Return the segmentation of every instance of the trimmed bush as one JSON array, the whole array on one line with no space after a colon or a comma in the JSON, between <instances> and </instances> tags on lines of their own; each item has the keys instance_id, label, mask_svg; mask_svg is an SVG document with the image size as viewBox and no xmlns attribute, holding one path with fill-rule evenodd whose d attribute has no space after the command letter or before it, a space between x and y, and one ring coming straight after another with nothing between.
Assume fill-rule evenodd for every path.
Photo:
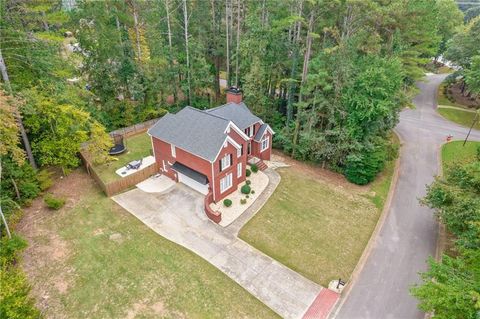
<instances>
[{"instance_id":1,"label":"trimmed bush","mask_svg":"<svg viewBox=\"0 0 480 319\"><path fill-rule=\"evenodd\" d=\"M40 170L37 175L37 178L39 185L41 191L44 191L50 188L53 185L52 174L53 176L52 172L51 172L46 169L42 169L44 170Z\"/></svg>"},{"instance_id":2,"label":"trimmed bush","mask_svg":"<svg viewBox=\"0 0 480 319\"><path fill-rule=\"evenodd\" d=\"M0 318L11 318L34 319L41 318L39 311L35 308L34 299L30 297L30 286L26 277L18 265L18 260L23 249L27 246L27 242L20 237L14 234L11 239L4 237L0 240L0 292Z\"/></svg>"},{"instance_id":3,"label":"trimmed bush","mask_svg":"<svg viewBox=\"0 0 480 319\"><path fill-rule=\"evenodd\" d=\"M249 195L246 195L247 200L249 197Z\"/></svg>"},{"instance_id":4,"label":"trimmed bush","mask_svg":"<svg viewBox=\"0 0 480 319\"><path fill-rule=\"evenodd\" d=\"M246 184L247 185L243 185L241 188L241 193L245 194L249 194L251 190L251 187L250 186Z\"/></svg>"},{"instance_id":5,"label":"trimmed bush","mask_svg":"<svg viewBox=\"0 0 480 319\"><path fill-rule=\"evenodd\" d=\"M250 180L246 180L246 185L250 185L251 183L251 181Z\"/></svg>"},{"instance_id":6,"label":"trimmed bush","mask_svg":"<svg viewBox=\"0 0 480 319\"><path fill-rule=\"evenodd\" d=\"M252 188L251 193L251 194L255 194L255 192Z\"/></svg>"},{"instance_id":7,"label":"trimmed bush","mask_svg":"<svg viewBox=\"0 0 480 319\"><path fill-rule=\"evenodd\" d=\"M225 199L223 202L224 206L229 207L232 205L232 201L229 199Z\"/></svg>"},{"instance_id":8,"label":"trimmed bush","mask_svg":"<svg viewBox=\"0 0 480 319\"><path fill-rule=\"evenodd\" d=\"M58 198L49 193L44 197L44 201L49 209L57 210L63 207L65 203L66 202L64 198Z\"/></svg>"},{"instance_id":9,"label":"trimmed bush","mask_svg":"<svg viewBox=\"0 0 480 319\"><path fill-rule=\"evenodd\" d=\"M248 177L252 174L251 173L250 169L246 169L246 177Z\"/></svg>"},{"instance_id":10,"label":"trimmed bush","mask_svg":"<svg viewBox=\"0 0 480 319\"><path fill-rule=\"evenodd\" d=\"M245 199L241 199L240 202L242 205L246 204L247 200Z\"/></svg>"},{"instance_id":11,"label":"trimmed bush","mask_svg":"<svg viewBox=\"0 0 480 319\"><path fill-rule=\"evenodd\" d=\"M252 164L251 167L251 169L253 173L257 173L258 171L258 166L256 164Z\"/></svg>"}]
</instances>

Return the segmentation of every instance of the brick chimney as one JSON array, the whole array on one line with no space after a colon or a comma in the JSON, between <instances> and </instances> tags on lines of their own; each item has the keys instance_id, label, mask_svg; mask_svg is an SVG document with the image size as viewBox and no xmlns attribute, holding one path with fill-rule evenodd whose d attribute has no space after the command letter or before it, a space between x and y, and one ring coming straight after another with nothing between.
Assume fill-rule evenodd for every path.
<instances>
[{"instance_id":1,"label":"brick chimney","mask_svg":"<svg viewBox=\"0 0 480 319\"><path fill-rule=\"evenodd\" d=\"M233 86L231 86L226 92L226 97L227 103L228 103L232 102L237 104L242 102L242 90L237 87Z\"/></svg>"}]
</instances>

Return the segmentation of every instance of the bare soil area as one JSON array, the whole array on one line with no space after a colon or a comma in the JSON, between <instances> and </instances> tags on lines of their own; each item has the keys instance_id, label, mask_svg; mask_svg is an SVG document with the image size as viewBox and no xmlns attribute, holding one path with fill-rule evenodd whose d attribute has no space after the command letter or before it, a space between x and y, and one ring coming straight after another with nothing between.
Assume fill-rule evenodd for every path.
<instances>
[{"instance_id":1,"label":"bare soil area","mask_svg":"<svg viewBox=\"0 0 480 319\"><path fill-rule=\"evenodd\" d=\"M480 107L480 101L471 97L465 96L463 95L461 90L462 86L461 83L456 83L448 88L448 93L449 97L453 98L455 102L456 103L465 107L469 109L476 109Z\"/></svg>"}]
</instances>

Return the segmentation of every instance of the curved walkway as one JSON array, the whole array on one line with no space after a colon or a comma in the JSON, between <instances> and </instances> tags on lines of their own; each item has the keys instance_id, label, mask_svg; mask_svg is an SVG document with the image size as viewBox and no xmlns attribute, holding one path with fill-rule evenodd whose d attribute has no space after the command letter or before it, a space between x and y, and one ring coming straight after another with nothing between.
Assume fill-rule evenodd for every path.
<instances>
[{"instance_id":1,"label":"curved walkway","mask_svg":"<svg viewBox=\"0 0 480 319\"><path fill-rule=\"evenodd\" d=\"M388 214L375 242L372 250L358 278L347 296L340 303L339 310L332 317L344 319L382 318L403 319L423 318L424 314L417 307L417 300L409 294L409 288L420 281L418 273L427 270L426 258L435 254L438 225L431 210L420 205L418 199L424 196L426 192L425 186L433 181L433 177L439 173L439 151L447 135L451 134L456 139L465 139L468 129L448 121L436 113L437 88L446 75L428 75L424 81L417 84L421 92L414 98L415 110L407 109L401 112L396 130L402 141L399 176ZM470 140L480 140L480 131L471 131Z\"/></svg>"}]
</instances>

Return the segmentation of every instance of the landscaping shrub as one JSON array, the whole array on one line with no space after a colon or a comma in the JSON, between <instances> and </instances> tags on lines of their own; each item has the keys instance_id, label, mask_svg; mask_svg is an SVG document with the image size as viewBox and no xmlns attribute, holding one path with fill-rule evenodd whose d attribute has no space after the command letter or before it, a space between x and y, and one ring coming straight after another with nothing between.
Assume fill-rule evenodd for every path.
<instances>
[{"instance_id":1,"label":"landscaping shrub","mask_svg":"<svg viewBox=\"0 0 480 319\"><path fill-rule=\"evenodd\" d=\"M246 195L247 200L249 197L249 195Z\"/></svg>"},{"instance_id":2,"label":"landscaping shrub","mask_svg":"<svg viewBox=\"0 0 480 319\"><path fill-rule=\"evenodd\" d=\"M26 246L26 241L19 236L13 235L12 239L4 238L0 239L0 261L1 265L0 270L0 318L25 319L29 319L40 318L40 312L35 308L34 301L29 295L30 287L23 272L16 266L18 257L20 253Z\"/></svg>"},{"instance_id":3,"label":"landscaping shrub","mask_svg":"<svg viewBox=\"0 0 480 319\"><path fill-rule=\"evenodd\" d=\"M250 180L246 180L246 185L250 185L251 183L251 181Z\"/></svg>"},{"instance_id":4,"label":"landscaping shrub","mask_svg":"<svg viewBox=\"0 0 480 319\"><path fill-rule=\"evenodd\" d=\"M251 167L251 169L253 173L257 173L258 171L258 166L256 164L252 164Z\"/></svg>"},{"instance_id":5,"label":"landscaping shrub","mask_svg":"<svg viewBox=\"0 0 480 319\"><path fill-rule=\"evenodd\" d=\"M242 205L246 204L247 200L245 199L241 199L240 202Z\"/></svg>"},{"instance_id":6,"label":"landscaping shrub","mask_svg":"<svg viewBox=\"0 0 480 319\"><path fill-rule=\"evenodd\" d=\"M44 191L50 188L53 184L52 176L53 174L49 170L45 169L41 170L40 170L37 175L37 178L39 185L41 191Z\"/></svg>"},{"instance_id":7,"label":"landscaping shrub","mask_svg":"<svg viewBox=\"0 0 480 319\"><path fill-rule=\"evenodd\" d=\"M10 269L0 269L0 285L3 289L0 289L0 318L23 319L32 319L40 318L40 313L35 307L33 299L29 295L30 287L23 272L17 268L13 267Z\"/></svg>"},{"instance_id":8,"label":"landscaping shrub","mask_svg":"<svg viewBox=\"0 0 480 319\"><path fill-rule=\"evenodd\" d=\"M379 145L375 145L371 147L365 148L359 152L357 152L347 156L346 165L344 173L348 181L360 185L364 185L374 180L377 174L384 168L387 157L386 145L380 143Z\"/></svg>"},{"instance_id":9,"label":"landscaping shrub","mask_svg":"<svg viewBox=\"0 0 480 319\"><path fill-rule=\"evenodd\" d=\"M225 199L223 202L224 206L229 207L232 205L232 201L229 199Z\"/></svg>"},{"instance_id":10,"label":"landscaping shrub","mask_svg":"<svg viewBox=\"0 0 480 319\"><path fill-rule=\"evenodd\" d=\"M252 188L251 193L251 194L255 194L255 192Z\"/></svg>"},{"instance_id":11,"label":"landscaping shrub","mask_svg":"<svg viewBox=\"0 0 480 319\"><path fill-rule=\"evenodd\" d=\"M248 177L252 174L251 173L250 169L246 169L246 177Z\"/></svg>"},{"instance_id":12,"label":"landscaping shrub","mask_svg":"<svg viewBox=\"0 0 480 319\"><path fill-rule=\"evenodd\" d=\"M248 185L246 184L242 186L241 189L241 193L245 194L249 194L251 190L251 187Z\"/></svg>"},{"instance_id":13,"label":"landscaping shrub","mask_svg":"<svg viewBox=\"0 0 480 319\"><path fill-rule=\"evenodd\" d=\"M40 189L35 170L27 163L19 165L8 157L2 158L2 177L0 181L1 185L1 191L2 199L9 198L16 201L19 205L23 205L25 201L37 197L40 192ZM20 198L17 197L17 191Z\"/></svg>"},{"instance_id":14,"label":"landscaping shrub","mask_svg":"<svg viewBox=\"0 0 480 319\"><path fill-rule=\"evenodd\" d=\"M65 203L66 202L64 198L59 198L55 197L51 194L47 194L44 199L45 202L48 208L52 209L57 210L63 207Z\"/></svg>"},{"instance_id":15,"label":"landscaping shrub","mask_svg":"<svg viewBox=\"0 0 480 319\"><path fill-rule=\"evenodd\" d=\"M11 240L4 236L0 241L0 265L6 265L13 264L18 257L22 250L27 247L27 243L24 239L17 235L13 234Z\"/></svg>"}]
</instances>

